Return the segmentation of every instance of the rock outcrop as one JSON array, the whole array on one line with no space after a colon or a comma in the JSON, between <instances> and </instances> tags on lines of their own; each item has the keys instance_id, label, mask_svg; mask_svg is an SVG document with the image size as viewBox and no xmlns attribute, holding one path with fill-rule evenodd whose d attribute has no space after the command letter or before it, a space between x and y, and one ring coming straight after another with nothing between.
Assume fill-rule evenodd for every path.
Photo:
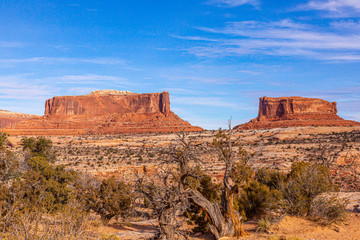
<instances>
[{"instance_id":1,"label":"rock outcrop","mask_svg":"<svg viewBox=\"0 0 360 240\"><path fill-rule=\"evenodd\" d=\"M34 118L36 118L40 117L40 116L28 114L20 113L13 112L4 110L0 110L0 129L9 128L15 128L16 124L19 122Z\"/></svg>"},{"instance_id":2,"label":"rock outcrop","mask_svg":"<svg viewBox=\"0 0 360 240\"><path fill-rule=\"evenodd\" d=\"M46 101L45 106L45 114L41 117L24 121L18 122L11 128L6 129L10 134L23 135L62 135L85 134L93 133L98 134L131 133L162 132L195 131L200 131L204 129L198 127L194 127L174 114L170 109L169 92L138 94L127 91L104 90L102 91L95 91L87 95L77 96L65 96L55 97Z\"/></svg>"},{"instance_id":3,"label":"rock outcrop","mask_svg":"<svg viewBox=\"0 0 360 240\"><path fill-rule=\"evenodd\" d=\"M234 129L260 129L284 127L311 126L360 126L360 123L354 121L344 120L337 115L337 109L336 102L329 102L325 100L314 98L292 97L269 98L265 96L259 99L259 112L258 117L245 124L235 126Z\"/></svg>"},{"instance_id":4,"label":"rock outcrop","mask_svg":"<svg viewBox=\"0 0 360 240\"><path fill-rule=\"evenodd\" d=\"M170 107L169 94L168 92L156 93L136 94L128 92L124 93L122 91L118 91L118 93L109 90L107 91L95 91L88 95L80 96L69 96L55 97L46 101L45 106L45 117L51 118L56 117L81 116L101 116L109 114L125 114L129 113L140 114L146 114L161 113L166 115L170 113Z\"/></svg>"}]
</instances>

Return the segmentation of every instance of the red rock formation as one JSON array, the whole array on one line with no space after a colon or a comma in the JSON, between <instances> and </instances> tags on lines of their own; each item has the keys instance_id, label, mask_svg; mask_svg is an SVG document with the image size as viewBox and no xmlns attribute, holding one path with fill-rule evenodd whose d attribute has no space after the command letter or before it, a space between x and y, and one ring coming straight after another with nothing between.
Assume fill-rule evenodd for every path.
<instances>
[{"instance_id":1,"label":"red rock formation","mask_svg":"<svg viewBox=\"0 0 360 240\"><path fill-rule=\"evenodd\" d=\"M66 135L91 133L100 134L127 133L162 132L193 131L200 131L204 129L198 127L194 127L174 114L170 109L169 92L141 94L111 90L105 90L103 91L95 91L88 95L78 96L69 96L55 97L46 101L45 106L45 115L41 118L18 122L14 128L9 131L10 134L23 135Z\"/></svg>"},{"instance_id":2,"label":"red rock formation","mask_svg":"<svg viewBox=\"0 0 360 240\"><path fill-rule=\"evenodd\" d=\"M13 112L4 110L0 110L0 129L6 128L10 128L11 129L15 128L16 123L33 118L35 118L40 117L40 116Z\"/></svg>"},{"instance_id":3,"label":"red rock formation","mask_svg":"<svg viewBox=\"0 0 360 240\"><path fill-rule=\"evenodd\" d=\"M245 124L235 126L234 129L261 129L283 127L310 126L360 126L360 123L353 121L345 120L337 116L337 111L336 102L330 102L320 99L314 98L292 97L285 97L275 98L263 97L259 99L259 112L258 117Z\"/></svg>"},{"instance_id":4,"label":"red rock formation","mask_svg":"<svg viewBox=\"0 0 360 240\"><path fill-rule=\"evenodd\" d=\"M108 114L120 114L131 113L142 114L159 113L166 114L170 113L169 93L167 92L160 93L138 94L131 93L121 94L104 94L103 92L97 91L88 95L80 96L69 96L55 97L46 101L45 106L45 117L55 117L78 116L102 116Z\"/></svg>"}]
</instances>

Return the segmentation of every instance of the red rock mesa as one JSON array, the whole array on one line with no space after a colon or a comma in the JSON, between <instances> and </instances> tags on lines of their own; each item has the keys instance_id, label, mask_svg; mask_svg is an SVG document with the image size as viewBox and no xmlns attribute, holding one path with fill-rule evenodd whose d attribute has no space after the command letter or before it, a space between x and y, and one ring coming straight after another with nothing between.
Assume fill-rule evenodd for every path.
<instances>
[{"instance_id":1,"label":"red rock mesa","mask_svg":"<svg viewBox=\"0 0 360 240\"><path fill-rule=\"evenodd\" d=\"M234 129L261 129L285 127L310 126L360 126L359 122L344 120L337 115L337 111L336 102L329 102L325 100L314 98L291 97L270 98L265 96L259 99L259 113L257 118L253 119L249 122L241 125L235 126Z\"/></svg>"},{"instance_id":2,"label":"red rock mesa","mask_svg":"<svg viewBox=\"0 0 360 240\"><path fill-rule=\"evenodd\" d=\"M85 134L91 133L98 134L129 133L163 132L194 131L200 131L204 129L193 126L189 123L181 119L170 110L169 92L137 94L126 91L104 90L102 91L95 91L87 95L77 96L65 96L55 97L46 101L45 106L45 115L43 116L17 122L11 125L7 125L5 131L11 134L18 135L62 135Z\"/></svg>"}]
</instances>

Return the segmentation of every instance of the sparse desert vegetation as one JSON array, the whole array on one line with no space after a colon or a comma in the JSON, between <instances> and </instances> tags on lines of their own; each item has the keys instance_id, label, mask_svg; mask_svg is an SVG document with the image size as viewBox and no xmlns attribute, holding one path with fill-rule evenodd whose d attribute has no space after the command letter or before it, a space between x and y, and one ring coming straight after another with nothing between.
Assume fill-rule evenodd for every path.
<instances>
[{"instance_id":1,"label":"sparse desert vegetation","mask_svg":"<svg viewBox=\"0 0 360 240\"><path fill-rule=\"evenodd\" d=\"M283 221L299 218L330 229L350 219L359 221L356 214L360 198L342 198L344 191L359 192L359 130L335 128L333 132L323 132L324 128L302 128L231 132L225 131L210 131L198 133L178 134L93 135L72 137L64 136L46 138L42 137L13 137L1 134L1 218L2 237L8 239L128 239L149 238L170 239L191 238L208 239L226 236L238 236L246 239L255 236L260 239L291 239L296 236L277 235ZM141 234L139 229L145 229Z\"/></svg>"}]
</instances>

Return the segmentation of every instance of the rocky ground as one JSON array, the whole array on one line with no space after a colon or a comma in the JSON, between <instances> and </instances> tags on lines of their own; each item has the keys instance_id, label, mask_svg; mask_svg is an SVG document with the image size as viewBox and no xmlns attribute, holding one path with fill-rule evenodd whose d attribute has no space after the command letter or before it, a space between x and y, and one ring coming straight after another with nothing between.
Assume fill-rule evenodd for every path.
<instances>
[{"instance_id":1,"label":"rocky ground","mask_svg":"<svg viewBox=\"0 0 360 240\"><path fill-rule=\"evenodd\" d=\"M58 164L64 164L69 168L99 176L114 175L120 175L127 178L131 175L131 168L141 169L144 165L149 169L156 167L161 159L163 153L168 149L171 144L177 144L178 135L174 134L162 134L152 133L150 134L114 135L56 136L48 137L53 141L57 156ZM281 128L265 130L246 130L233 132L233 139L250 152L255 154L251 161L256 168L265 167L288 171L294 161L313 161L321 155L321 149L326 149L326 153L338 153L343 156L349 153L353 155L360 155L360 127L296 127L292 128ZM222 172L224 166L215 156L203 156L206 164L203 166L210 175L217 176ZM189 133L194 142L200 144L210 144L217 131L204 131ZM22 136L10 136L10 140L19 150Z\"/></svg>"},{"instance_id":2,"label":"rocky ground","mask_svg":"<svg viewBox=\"0 0 360 240\"><path fill-rule=\"evenodd\" d=\"M178 138L177 134L154 134L110 135L56 136L49 137L53 142L57 156L57 164L65 164L67 168L101 177L114 175L129 182L134 179L133 170L141 171L145 165L149 172L153 171L157 168L162 157L161 153L165 152L171 144L175 144ZM331 153L335 153L336 161L341 165L344 158L349 155L354 156L355 162L360 163L360 127L297 127L295 128L281 128L265 130L246 130L233 132L233 139L250 152L255 153L252 163L255 168L265 167L288 171L292 163L300 160L314 161L320 156L328 153L327 157L331 157ZM324 227L301 218L286 217L278 224L273 226L271 234L256 232L257 223L252 222L245 223L245 228L252 234L245 239L281 239L280 236L284 235L291 239L360 239L360 218L359 213L351 212L344 223L334 227ZM140 220L124 224L114 223L92 229L95 232L109 235L115 234L122 239L141 239L152 235L155 231L154 222ZM203 167L207 173L220 180L224 167L223 163L218 160L214 154L208 152L202 156L204 162ZM216 132L212 131L190 132L190 137L201 147L211 143ZM346 198L350 199L349 210L354 210L360 203L359 193L342 193ZM9 139L16 149L21 149L21 136L10 136ZM208 236L197 236L193 239L212 239Z\"/></svg>"}]
</instances>

